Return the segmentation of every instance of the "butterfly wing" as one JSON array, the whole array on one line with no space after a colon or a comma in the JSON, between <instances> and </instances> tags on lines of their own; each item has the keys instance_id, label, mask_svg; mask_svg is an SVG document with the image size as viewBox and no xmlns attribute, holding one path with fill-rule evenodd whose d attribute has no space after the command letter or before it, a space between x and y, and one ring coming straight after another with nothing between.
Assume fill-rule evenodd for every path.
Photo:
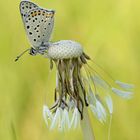
<instances>
[{"instance_id":1,"label":"butterfly wing","mask_svg":"<svg viewBox=\"0 0 140 140\"><path fill-rule=\"evenodd\" d=\"M38 8L39 7L35 4L29 1L21 1L20 4L20 12L24 23L25 23L25 19L28 12L31 10Z\"/></svg>"},{"instance_id":2,"label":"butterfly wing","mask_svg":"<svg viewBox=\"0 0 140 140\"><path fill-rule=\"evenodd\" d=\"M22 9L21 12L25 28L27 35L30 41L34 48L38 48L43 44L47 43L49 41L52 31L54 23L54 10L48 10L40 8L36 5L32 3L26 1L26 4L24 0L24 8L21 6L20 10L21 9ZM23 5L22 2L20 5ZM29 7L30 6L32 7Z\"/></svg>"}]
</instances>

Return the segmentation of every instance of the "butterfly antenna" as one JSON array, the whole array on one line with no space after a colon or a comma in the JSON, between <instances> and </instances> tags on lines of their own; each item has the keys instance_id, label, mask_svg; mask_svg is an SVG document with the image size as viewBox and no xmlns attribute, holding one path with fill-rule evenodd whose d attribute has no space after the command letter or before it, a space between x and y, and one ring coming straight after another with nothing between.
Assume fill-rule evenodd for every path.
<instances>
[{"instance_id":1,"label":"butterfly antenna","mask_svg":"<svg viewBox=\"0 0 140 140\"><path fill-rule=\"evenodd\" d=\"M19 55L16 57L15 62L19 60L20 57L28 51L31 49L29 47L28 49L24 51Z\"/></svg>"}]
</instances>

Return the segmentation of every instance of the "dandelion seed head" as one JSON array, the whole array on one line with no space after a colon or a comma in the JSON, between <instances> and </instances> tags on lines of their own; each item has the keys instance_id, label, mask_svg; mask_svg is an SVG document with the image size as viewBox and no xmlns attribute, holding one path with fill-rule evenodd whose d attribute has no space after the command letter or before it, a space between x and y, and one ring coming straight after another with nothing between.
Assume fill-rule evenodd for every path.
<instances>
[{"instance_id":1,"label":"dandelion seed head","mask_svg":"<svg viewBox=\"0 0 140 140\"><path fill-rule=\"evenodd\" d=\"M106 96L105 99L109 112L111 115L113 112L113 103L111 97L112 96Z\"/></svg>"},{"instance_id":2,"label":"dandelion seed head","mask_svg":"<svg viewBox=\"0 0 140 140\"><path fill-rule=\"evenodd\" d=\"M44 106L43 112L43 116L47 126L50 124L50 130L55 129L62 131L68 130L72 128L75 129L79 126L80 120L84 119L83 108L88 107L96 118L102 123L106 122L107 115L108 111L111 115L113 112L113 103L110 95L111 91L120 96L124 98L129 98L133 95L131 91L125 91L133 86L120 82L113 82L117 84L116 85L120 86L121 90L113 87L109 84L88 65L88 61L91 60L89 56L83 52L82 46L78 43L73 41L67 40L63 40L55 43L50 43L47 54L46 54L50 60L51 64L50 68L52 69L53 63L55 63L56 69L56 87L54 91L54 104L49 108ZM81 72L84 70L85 71L85 75ZM108 109L107 113L106 105ZM103 90L98 89L102 88Z\"/></svg>"},{"instance_id":3,"label":"dandelion seed head","mask_svg":"<svg viewBox=\"0 0 140 140\"><path fill-rule=\"evenodd\" d=\"M61 41L54 43L50 44L47 55L52 59L63 59L76 58L80 56L81 54L82 56L83 50L80 44L76 42L69 40L61 40Z\"/></svg>"},{"instance_id":4,"label":"dandelion seed head","mask_svg":"<svg viewBox=\"0 0 140 140\"><path fill-rule=\"evenodd\" d=\"M122 88L128 90L130 90L134 88L134 86L135 85L126 83L116 80L115 83L117 84Z\"/></svg>"},{"instance_id":5,"label":"dandelion seed head","mask_svg":"<svg viewBox=\"0 0 140 140\"><path fill-rule=\"evenodd\" d=\"M133 95L133 92L129 91L126 91L122 90L112 87L112 91L117 95L125 99L131 99Z\"/></svg>"}]
</instances>

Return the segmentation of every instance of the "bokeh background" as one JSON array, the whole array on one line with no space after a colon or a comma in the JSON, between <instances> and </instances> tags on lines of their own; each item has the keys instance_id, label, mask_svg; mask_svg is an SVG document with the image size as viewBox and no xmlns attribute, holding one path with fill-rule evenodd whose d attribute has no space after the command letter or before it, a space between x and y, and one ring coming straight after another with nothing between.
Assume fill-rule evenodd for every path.
<instances>
[{"instance_id":1,"label":"bokeh background","mask_svg":"<svg viewBox=\"0 0 140 140\"><path fill-rule=\"evenodd\" d=\"M140 1L138 0L68 0L33 0L43 7L55 9L56 11L55 25L53 34L52 41L56 41L64 39L69 39L78 41L83 45L85 52L89 54L94 60L116 79L126 82L135 84L135 94L132 100L127 101L113 95L114 105L114 112L111 131L111 140L140 140ZM25 33L19 11L19 6L20 0L8 0L4 1L0 0L0 5L0 140L7 140L19 140L78 140L76 139L82 140L82 133L80 129L73 130L68 132L62 133L55 131L48 131L42 118L42 107L45 101L50 105L53 99L53 91L55 82L55 70L52 71L48 81L49 69L49 60L40 56L33 57L27 54L22 57L18 62L14 62L15 57L21 52L30 46ZM104 125L100 124L93 116L90 116L95 135L97 140L107 140L107 134L108 122Z\"/></svg>"}]
</instances>

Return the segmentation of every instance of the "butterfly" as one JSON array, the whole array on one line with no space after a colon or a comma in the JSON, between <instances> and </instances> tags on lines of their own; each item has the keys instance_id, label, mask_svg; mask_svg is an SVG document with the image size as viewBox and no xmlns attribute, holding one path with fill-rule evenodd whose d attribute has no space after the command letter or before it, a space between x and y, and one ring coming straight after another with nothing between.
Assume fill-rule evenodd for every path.
<instances>
[{"instance_id":1,"label":"butterfly","mask_svg":"<svg viewBox=\"0 0 140 140\"><path fill-rule=\"evenodd\" d=\"M37 53L44 54L47 49L49 45L49 40L51 36L54 24L54 16L55 12L54 10L46 9L40 7L34 3L29 1L21 1L20 4L19 9L20 7L20 12L24 26L27 36L32 46L30 49L28 49L18 56L17 57L15 61L17 61L20 57L22 55L26 52L30 50L30 54L32 55L36 55Z\"/></svg>"}]
</instances>

